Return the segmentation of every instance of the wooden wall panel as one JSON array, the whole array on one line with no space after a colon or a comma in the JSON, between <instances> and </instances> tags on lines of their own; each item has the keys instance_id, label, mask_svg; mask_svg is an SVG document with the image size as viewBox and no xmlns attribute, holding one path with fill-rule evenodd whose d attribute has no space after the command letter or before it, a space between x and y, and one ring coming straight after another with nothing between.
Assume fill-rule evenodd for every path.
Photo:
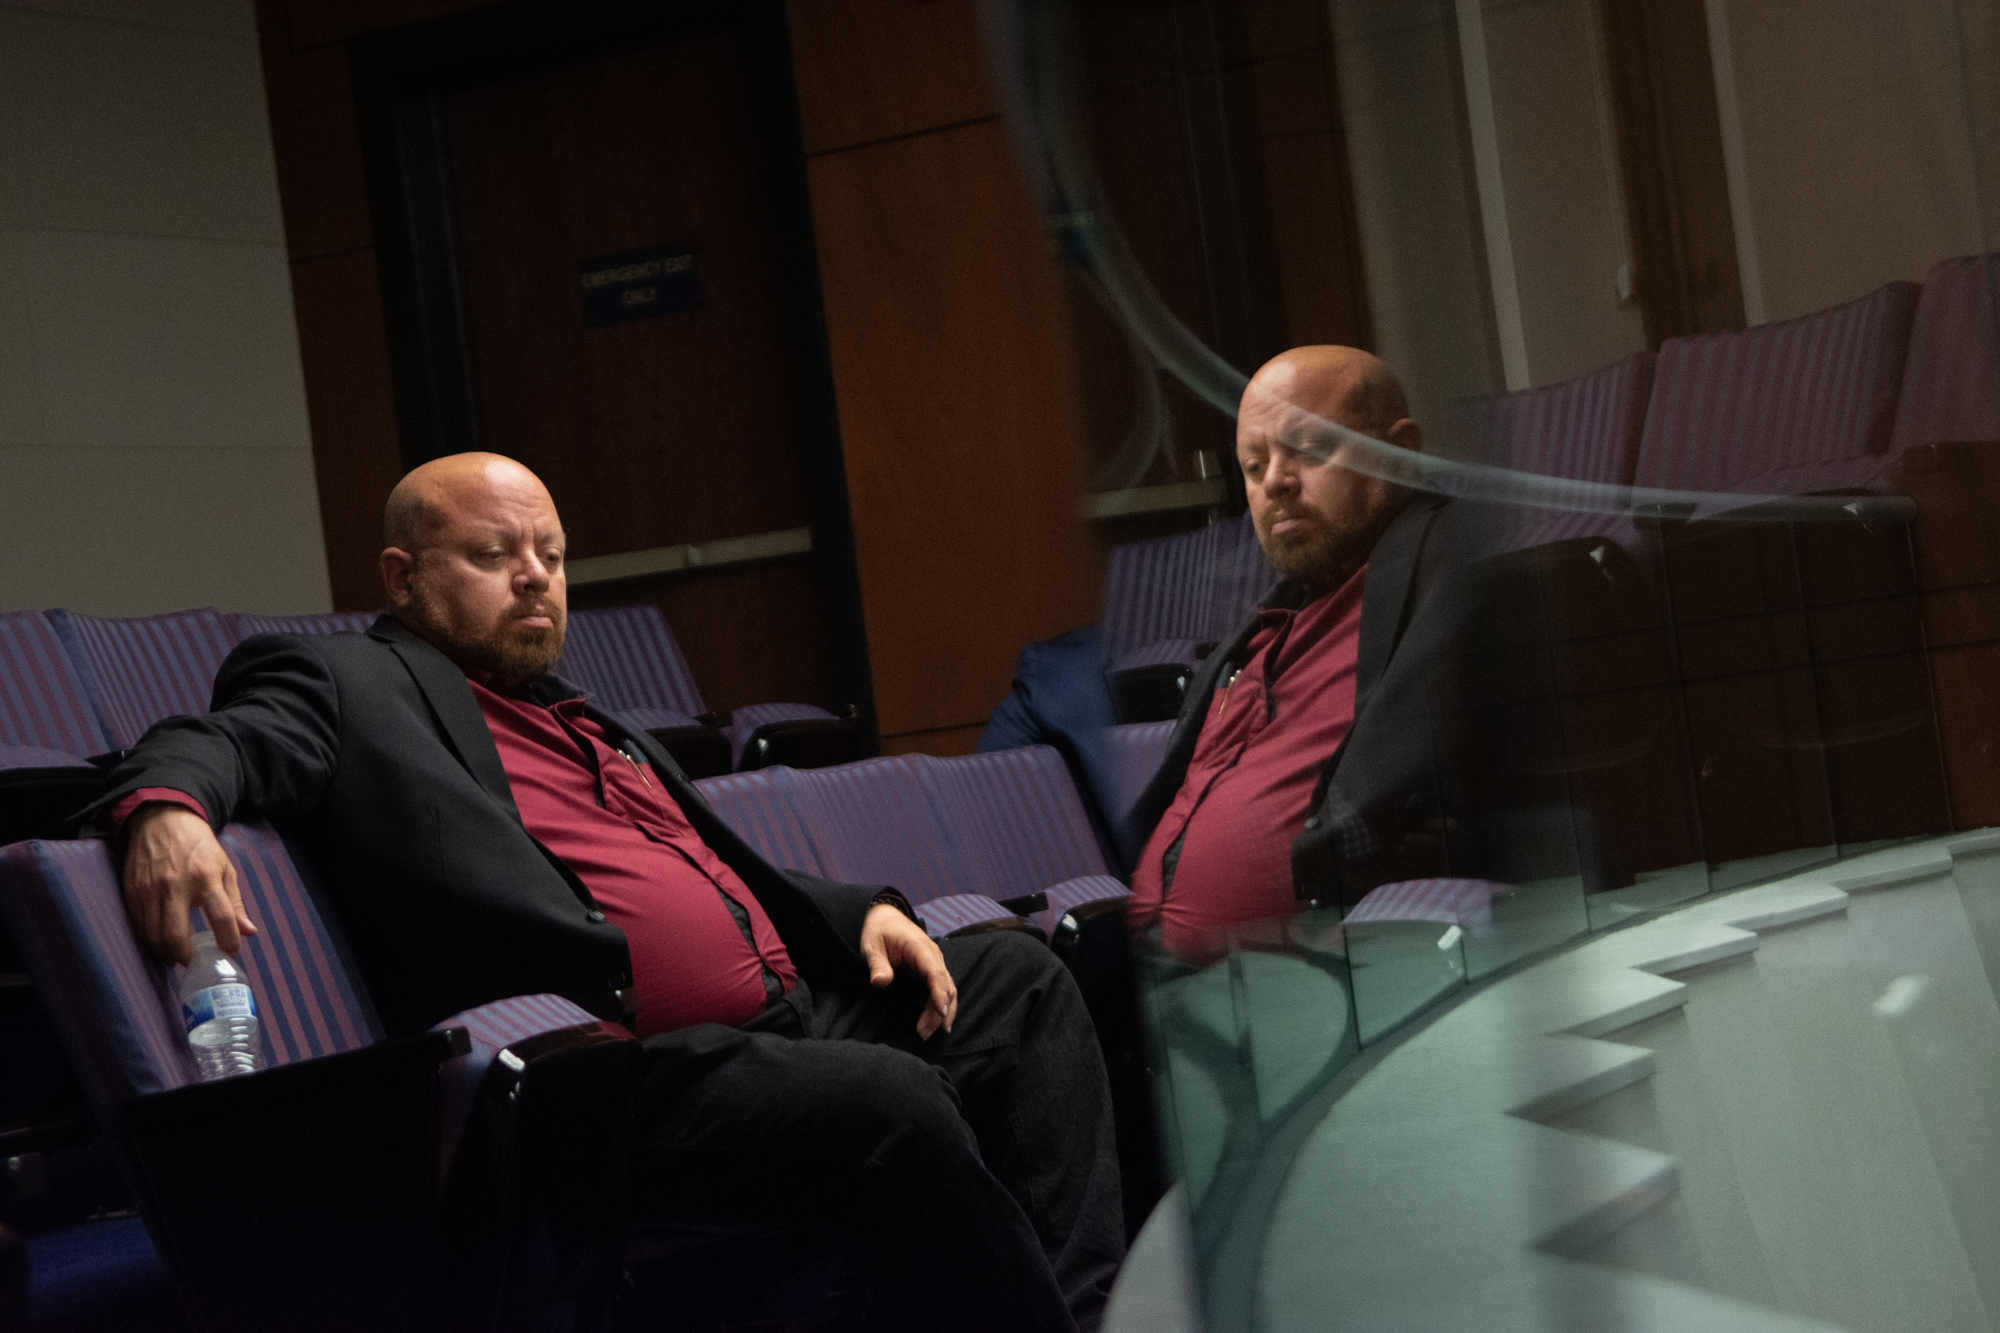
<instances>
[{"instance_id":1,"label":"wooden wall panel","mask_svg":"<svg viewBox=\"0 0 2000 1333\"><path fill-rule=\"evenodd\" d=\"M1096 546L1079 514L1080 411L1061 289L1036 214L1015 172L1002 126L990 121L816 158L810 172L835 379L881 732L884 737L980 723L1008 688L1012 662L1021 645L1095 620L1101 574Z\"/></svg>"},{"instance_id":2,"label":"wooden wall panel","mask_svg":"<svg viewBox=\"0 0 2000 1333\"><path fill-rule=\"evenodd\" d=\"M492 0L283 0L293 45L301 49L343 42L361 34L481 7Z\"/></svg>"},{"instance_id":3,"label":"wooden wall panel","mask_svg":"<svg viewBox=\"0 0 2000 1333\"><path fill-rule=\"evenodd\" d=\"M260 23L275 159L289 254L296 261L343 250L372 247L373 241L354 106L349 63L344 47L334 46L295 51L282 44L285 27L274 0L263 0L259 7Z\"/></svg>"},{"instance_id":4,"label":"wooden wall panel","mask_svg":"<svg viewBox=\"0 0 2000 1333\"><path fill-rule=\"evenodd\" d=\"M383 507L402 470L376 266L372 251L363 249L293 263L292 281L330 583L335 610L373 610L384 604L378 569Z\"/></svg>"},{"instance_id":5,"label":"wooden wall panel","mask_svg":"<svg viewBox=\"0 0 2000 1333\"><path fill-rule=\"evenodd\" d=\"M788 6L804 141L808 155L995 116L1000 108L986 61L975 0L791 0Z\"/></svg>"}]
</instances>

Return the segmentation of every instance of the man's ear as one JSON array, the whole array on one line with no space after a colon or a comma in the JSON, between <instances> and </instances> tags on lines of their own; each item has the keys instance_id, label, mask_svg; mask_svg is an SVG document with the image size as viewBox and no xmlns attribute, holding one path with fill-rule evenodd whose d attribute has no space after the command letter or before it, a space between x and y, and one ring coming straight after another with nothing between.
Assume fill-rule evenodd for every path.
<instances>
[{"instance_id":1,"label":"man's ear","mask_svg":"<svg viewBox=\"0 0 2000 1333\"><path fill-rule=\"evenodd\" d=\"M391 610L405 610L412 601L411 583L416 565L416 556L399 548L389 547L382 551L379 561L380 572Z\"/></svg>"},{"instance_id":2,"label":"man's ear","mask_svg":"<svg viewBox=\"0 0 2000 1333\"><path fill-rule=\"evenodd\" d=\"M1422 434L1420 426L1415 420L1408 418L1401 418L1383 434L1383 439L1388 443L1413 452L1422 452Z\"/></svg>"}]
</instances>

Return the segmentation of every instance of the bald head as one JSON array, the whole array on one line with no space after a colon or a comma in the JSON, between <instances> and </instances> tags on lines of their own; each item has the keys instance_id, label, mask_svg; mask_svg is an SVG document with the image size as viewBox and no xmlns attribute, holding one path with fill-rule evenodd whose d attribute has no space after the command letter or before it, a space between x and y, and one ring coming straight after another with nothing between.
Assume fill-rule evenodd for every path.
<instances>
[{"instance_id":1,"label":"bald head","mask_svg":"<svg viewBox=\"0 0 2000 1333\"><path fill-rule=\"evenodd\" d=\"M1253 394L1289 404L1353 430L1381 438L1399 421L1408 417L1407 400L1396 376L1381 359L1361 349L1337 345L1312 345L1289 349L1262 366L1246 387L1244 399L1248 404Z\"/></svg>"},{"instance_id":2,"label":"bald head","mask_svg":"<svg viewBox=\"0 0 2000 1333\"><path fill-rule=\"evenodd\" d=\"M1421 449L1421 430L1408 416L1405 396L1394 374L1374 355L1352 347L1322 345L1293 348L1262 366L1246 385L1238 414L1237 449L1253 523L1269 560L1282 575L1317 593L1332 590L1358 570L1407 495L1400 487L1351 467L1351 445L1325 449L1323 421L1411 450Z\"/></svg>"},{"instance_id":3,"label":"bald head","mask_svg":"<svg viewBox=\"0 0 2000 1333\"><path fill-rule=\"evenodd\" d=\"M467 453L434 460L410 472L393 490L385 511L381 569L391 608L406 626L465 668L485 672L503 683L526 684L546 674L560 655L566 618L565 536L550 495L535 474L513 460L491 453Z\"/></svg>"},{"instance_id":4,"label":"bald head","mask_svg":"<svg viewBox=\"0 0 2000 1333\"><path fill-rule=\"evenodd\" d=\"M432 460L411 471L393 488L384 512L384 544L416 555L431 544L448 514L480 505L509 492L538 498L553 510L553 503L539 479L526 467L501 455L483 452L468 452Z\"/></svg>"}]
</instances>

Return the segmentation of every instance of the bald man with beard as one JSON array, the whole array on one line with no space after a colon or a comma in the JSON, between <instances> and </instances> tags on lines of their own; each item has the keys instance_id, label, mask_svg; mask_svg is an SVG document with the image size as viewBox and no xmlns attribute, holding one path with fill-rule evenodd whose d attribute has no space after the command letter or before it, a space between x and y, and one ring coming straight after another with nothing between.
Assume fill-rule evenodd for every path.
<instances>
[{"instance_id":1,"label":"bald man with beard","mask_svg":"<svg viewBox=\"0 0 2000 1333\"><path fill-rule=\"evenodd\" d=\"M134 931L163 960L189 959L189 910L200 906L227 952L255 931L213 830L232 819L269 818L317 869L385 1029L395 1037L506 996L551 992L635 1027L646 1057L633 1154L633 1220L652 1226L801 1227L841 1250L870 1281L873 1318L886 1328L1094 1329L1122 1253L1119 1185L1105 1077L1089 1018L1068 972L1036 938L1010 931L933 943L893 889L841 884L769 866L721 822L663 749L554 675L566 621L565 535L550 495L527 468L492 454L465 454L424 464L399 483L387 507L380 567L391 610L364 634L252 637L222 665L210 714L156 725L112 776L110 793L89 813L124 843L123 885Z\"/></svg>"},{"instance_id":2,"label":"bald man with beard","mask_svg":"<svg viewBox=\"0 0 2000 1333\"><path fill-rule=\"evenodd\" d=\"M1452 873L1446 834L1451 797L1437 726L1453 627L1435 587L1457 565L1445 500L1384 480L1381 457L1365 463L1353 442L1333 443L1326 421L1403 449L1421 451L1422 435L1393 373L1377 358L1353 347L1311 346L1288 350L1258 370L1243 391L1236 448L1256 536L1281 580L1252 619L1204 660L1196 673L1163 763L1130 814L1132 841L1143 847L1135 866L1128 920L1137 931L1157 930L1167 951L1193 963L1213 959L1250 923L1284 920L1303 907L1348 907L1382 881Z\"/></svg>"}]
</instances>

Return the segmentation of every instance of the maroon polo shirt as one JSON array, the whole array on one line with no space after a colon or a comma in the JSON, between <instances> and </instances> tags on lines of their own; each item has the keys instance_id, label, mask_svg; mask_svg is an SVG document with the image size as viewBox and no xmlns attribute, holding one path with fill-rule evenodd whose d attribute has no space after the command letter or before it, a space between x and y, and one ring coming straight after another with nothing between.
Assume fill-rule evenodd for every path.
<instances>
[{"instance_id":1,"label":"maroon polo shirt","mask_svg":"<svg viewBox=\"0 0 2000 1333\"><path fill-rule=\"evenodd\" d=\"M1296 910L1290 850L1305 821L1320 771L1353 726L1365 566L1340 587L1295 610L1262 609L1244 668L1215 689L1182 786L1153 831L1134 871L1128 917L1135 931L1160 921L1165 948L1184 958L1205 962L1226 950L1228 927L1251 921L1291 916ZM1171 883L1163 893L1163 859L1178 840L1180 848Z\"/></svg>"},{"instance_id":2,"label":"maroon polo shirt","mask_svg":"<svg viewBox=\"0 0 2000 1333\"><path fill-rule=\"evenodd\" d=\"M776 988L789 992L798 978L782 940L751 890L701 839L647 764L617 751L578 698L547 706L493 691L477 680L468 680L494 739L525 829L577 874L608 919L625 931L631 955L638 1036L642 1037L702 1022L741 1024L768 1004L767 968ZM197 800L170 788L147 788L126 797L112 812L116 829L142 804L163 799L207 816Z\"/></svg>"}]
</instances>

